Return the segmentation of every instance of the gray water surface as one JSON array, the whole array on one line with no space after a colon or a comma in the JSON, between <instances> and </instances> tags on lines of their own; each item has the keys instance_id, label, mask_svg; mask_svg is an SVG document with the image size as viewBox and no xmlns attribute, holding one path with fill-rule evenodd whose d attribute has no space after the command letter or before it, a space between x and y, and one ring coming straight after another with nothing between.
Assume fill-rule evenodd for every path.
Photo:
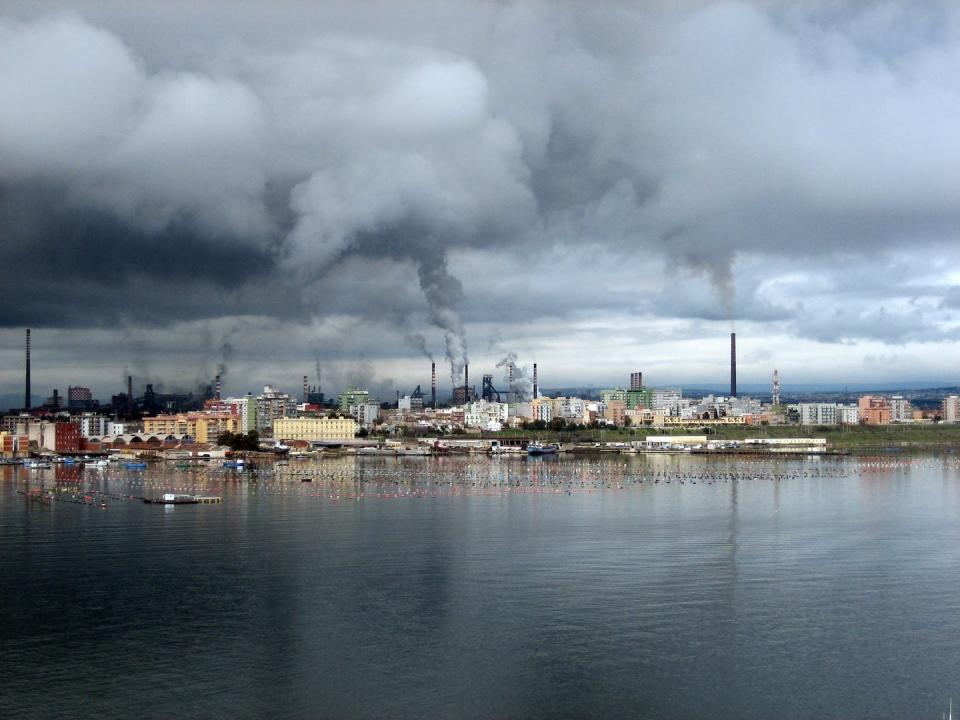
<instances>
[{"instance_id":1,"label":"gray water surface","mask_svg":"<svg viewBox=\"0 0 960 720\"><path fill-rule=\"evenodd\" d=\"M955 458L749 460L614 456L597 459L341 458L263 469L257 477L220 468L124 470L0 468L0 611L2 618L0 718L937 718L960 689L960 471ZM222 505L161 507L111 495L147 496L175 490L223 496ZM95 504L29 502L21 493L42 485L63 500L87 494Z\"/></svg>"}]
</instances>

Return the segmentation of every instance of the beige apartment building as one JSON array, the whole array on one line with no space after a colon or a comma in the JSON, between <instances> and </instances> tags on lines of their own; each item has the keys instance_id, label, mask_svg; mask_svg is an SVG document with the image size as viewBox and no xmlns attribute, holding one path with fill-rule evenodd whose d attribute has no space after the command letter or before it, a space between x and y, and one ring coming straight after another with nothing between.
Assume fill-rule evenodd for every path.
<instances>
[{"instance_id":1,"label":"beige apartment building","mask_svg":"<svg viewBox=\"0 0 960 720\"><path fill-rule=\"evenodd\" d=\"M284 441L331 442L351 440L355 437L357 430L357 422L352 418L278 418L273 421L273 438Z\"/></svg>"},{"instance_id":2,"label":"beige apartment building","mask_svg":"<svg viewBox=\"0 0 960 720\"><path fill-rule=\"evenodd\" d=\"M238 433L240 428L240 416L232 413L181 413L174 415L161 415L143 418L144 434L165 436L170 435L178 436L187 435L193 438L199 443L215 442L223 432Z\"/></svg>"}]
</instances>

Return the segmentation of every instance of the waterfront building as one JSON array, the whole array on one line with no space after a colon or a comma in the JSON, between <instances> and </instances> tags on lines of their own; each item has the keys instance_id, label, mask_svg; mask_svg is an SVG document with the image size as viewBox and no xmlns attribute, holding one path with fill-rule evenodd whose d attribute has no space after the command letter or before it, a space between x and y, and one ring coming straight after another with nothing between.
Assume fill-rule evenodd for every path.
<instances>
[{"instance_id":1,"label":"waterfront building","mask_svg":"<svg viewBox=\"0 0 960 720\"><path fill-rule=\"evenodd\" d=\"M108 417L91 413L83 413L78 419L81 437L87 438L92 437L101 437L109 433L110 420Z\"/></svg>"},{"instance_id":2,"label":"waterfront building","mask_svg":"<svg viewBox=\"0 0 960 720\"><path fill-rule=\"evenodd\" d=\"M40 449L63 453L76 453L80 452L81 437L79 424L75 422L65 421L52 422L42 421L38 423L32 423L31 431L34 427L38 430L37 443Z\"/></svg>"},{"instance_id":3,"label":"waterfront building","mask_svg":"<svg viewBox=\"0 0 960 720\"><path fill-rule=\"evenodd\" d=\"M282 441L333 442L351 440L355 437L358 427L356 420L351 417L323 418L301 418L281 418L273 421L273 437Z\"/></svg>"},{"instance_id":4,"label":"waterfront building","mask_svg":"<svg viewBox=\"0 0 960 720\"><path fill-rule=\"evenodd\" d=\"M797 407L800 424L807 425L853 425L859 423L859 411L857 406L831 403L799 403Z\"/></svg>"},{"instance_id":5,"label":"waterfront building","mask_svg":"<svg viewBox=\"0 0 960 720\"><path fill-rule=\"evenodd\" d=\"M293 417L296 413L297 399L291 396L280 392L268 385L264 387L263 393L255 398L256 430L261 431L272 429L274 419Z\"/></svg>"},{"instance_id":6,"label":"waterfront building","mask_svg":"<svg viewBox=\"0 0 960 720\"><path fill-rule=\"evenodd\" d=\"M240 417L234 413L210 412L208 413L182 413L174 415L161 415L143 418L143 432L148 435L167 436L190 436L200 443L215 442L223 432L236 433L240 431Z\"/></svg>"},{"instance_id":7,"label":"waterfront building","mask_svg":"<svg viewBox=\"0 0 960 720\"><path fill-rule=\"evenodd\" d=\"M941 404L941 417L943 422L952 423L956 423L960 422L960 396L956 395L951 395L944 398Z\"/></svg>"},{"instance_id":8,"label":"waterfront building","mask_svg":"<svg viewBox=\"0 0 960 720\"><path fill-rule=\"evenodd\" d=\"M872 396L867 395L859 397L858 404L859 416L860 422L869 425L883 425L890 424L892 420L891 408L886 397Z\"/></svg>"},{"instance_id":9,"label":"waterfront building","mask_svg":"<svg viewBox=\"0 0 960 720\"><path fill-rule=\"evenodd\" d=\"M239 418L240 426L239 432L244 434L257 429L257 402L249 393L246 397L229 398L226 402L231 411L237 414Z\"/></svg>"},{"instance_id":10,"label":"waterfront building","mask_svg":"<svg viewBox=\"0 0 960 720\"><path fill-rule=\"evenodd\" d=\"M615 425L622 426L625 424L627 406L626 402L620 401L606 402L606 408L603 414L604 418L610 421Z\"/></svg>"},{"instance_id":11,"label":"waterfront building","mask_svg":"<svg viewBox=\"0 0 960 720\"><path fill-rule=\"evenodd\" d=\"M136 422L126 421L112 421L108 423L107 434L114 436L132 434L141 431L141 424Z\"/></svg>"},{"instance_id":12,"label":"waterfront building","mask_svg":"<svg viewBox=\"0 0 960 720\"><path fill-rule=\"evenodd\" d=\"M468 427L490 429L495 425L499 425L502 429L503 424L507 422L509 415L509 405L505 403L491 402L481 400L467 405L464 409L464 425Z\"/></svg>"},{"instance_id":13,"label":"waterfront building","mask_svg":"<svg viewBox=\"0 0 960 720\"><path fill-rule=\"evenodd\" d=\"M912 410L910 401L899 395L890 396L888 403L890 407L891 421L895 423L912 421Z\"/></svg>"}]
</instances>

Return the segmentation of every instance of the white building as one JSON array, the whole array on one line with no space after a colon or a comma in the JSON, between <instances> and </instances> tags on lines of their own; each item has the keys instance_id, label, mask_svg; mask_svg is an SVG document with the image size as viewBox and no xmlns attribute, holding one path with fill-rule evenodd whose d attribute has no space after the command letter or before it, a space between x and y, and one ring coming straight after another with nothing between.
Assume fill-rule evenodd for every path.
<instances>
[{"instance_id":1,"label":"white building","mask_svg":"<svg viewBox=\"0 0 960 720\"><path fill-rule=\"evenodd\" d=\"M256 397L256 420L257 430L263 431L272 428L275 419L295 416L297 403L296 399L269 386L265 386L262 394Z\"/></svg>"},{"instance_id":2,"label":"white building","mask_svg":"<svg viewBox=\"0 0 960 720\"><path fill-rule=\"evenodd\" d=\"M804 425L834 425L839 424L854 425L859 423L859 411L857 405L844 405L832 403L798 403L797 408L800 415L800 423Z\"/></svg>"},{"instance_id":3,"label":"white building","mask_svg":"<svg viewBox=\"0 0 960 720\"><path fill-rule=\"evenodd\" d=\"M464 409L464 426L488 429L491 423L499 425L502 430L502 424L507 421L509 414L509 405L505 403L480 401L467 404Z\"/></svg>"},{"instance_id":4,"label":"white building","mask_svg":"<svg viewBox=\"0 0 960 720\"><path fill-rule=\"evenodd\" d=\"M895 395L889 398L889 403L891 411L891 422L904 422L912 420L912 411L910 401L899 395Z\"/></svg>"},{"instance_id":5,"label":"white building","mask_svg":"<svg viewBox=\"0 0 960 720\"><path fill-rule=\"evenodd\" d=\"M91 413L83 413L79 418L80 431L81 437L87 438L94 437L101 437L108 434L111 423L108 417Z\"/></svg>"},{"instance_id":6,"label":"white building","mask_svg":"<svg viewBox=\"0 0 960 720\"><path fill-rule=\"evenodd\" d=\"M409 395L405 395L398 400L398 410L405 412L422 412L424 409L423 397L413 397Z\"/></svg>"},{"instance_id":7,"label":"white building","mask_svg":"<svg viewBox=\"0 0 960 720\"><path fill-rule=\"evenodd\" d=\"M106 434L113 435L111 436L133 434L141 431L141 427L140 423L125 421L110 421L108 425Z\"/></svg>"},{"instance_id":8,"label":"white building","mask_svg":"<svg viewBox=\"0 0 960 720\"><path fill-rule=\"evenodd\" d=\"M226 402L230 405L236 406L236 411L240 418L240 432L245 434L252 430L257 429L256 414L256 401L250 395L234 398L229 398Z\"/></svg>"},{"instance_id":9,"label":"white building","mask_svg":"<svg viewBox=\"0 0 960 720\"><path fill-rule=\"evenodd\" d=\"M941 417L943 422L954 423L960 422L960 396L956 395L951 395L944 398L941 404Z\"/></svg>"},{"instance_id":10,"label":"white building","mask_svg":"<svg viewBox=\"0 0 960 720\"><path fill-rule=\"evenodd\" d=\"M681 407L685 404L682 394L682 390L678 388L663 388L651 390L651 405L653 410L661 410L671 415L679 415Z\"/></svg>"},{"instance_id":11,"label":"white building","mask_svg":"<svg viewBox=\"0 0 960 720\"><path fill-rule=\"evenodd\" d=\"M348 414L354 417L360 426L368 429L372 427L380 412L380 405L373 403L362 403L348 406Z\"/></svg>"}]
</instances>

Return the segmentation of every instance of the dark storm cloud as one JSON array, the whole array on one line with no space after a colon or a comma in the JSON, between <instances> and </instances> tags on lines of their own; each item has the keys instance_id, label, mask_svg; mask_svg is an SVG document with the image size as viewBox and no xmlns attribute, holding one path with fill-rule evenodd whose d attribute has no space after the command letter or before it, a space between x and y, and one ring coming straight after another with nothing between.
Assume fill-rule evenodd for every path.
<instances>
[{"instance_id":1,"label":"dark storm cloud","mask_svg":"<svg viewBox=\"0 0 960 720\"><path fill-rule=\"evenodd\" d=\"M9 19L0 21L0 213L6 258L0 270L0 325L142 325L254 315L302 321L341 314L398 323L413 353L447 355L453 379L468 357L466 322L508 308L529 318L619 308L660 317L792 321L793 331L810 338L879 337L902 342L920 310L853 308L842 323L822 305L802 316L790 298L757 296L763 281L791 263L874 262L909 245L936 256L957 239L960 166L957 10L951 4L706 2L693 4L379 3L209 4L194 6L89 4L63 15L56 4L9 4ZM673 278L655 295L615 285L582 258L583 288L571 273L550 275L551 254L592 248ZM492 260L458 267L457 253ZM754 278L740 277L743 259L751 259Z\"/></svg>"}]
</instances>

